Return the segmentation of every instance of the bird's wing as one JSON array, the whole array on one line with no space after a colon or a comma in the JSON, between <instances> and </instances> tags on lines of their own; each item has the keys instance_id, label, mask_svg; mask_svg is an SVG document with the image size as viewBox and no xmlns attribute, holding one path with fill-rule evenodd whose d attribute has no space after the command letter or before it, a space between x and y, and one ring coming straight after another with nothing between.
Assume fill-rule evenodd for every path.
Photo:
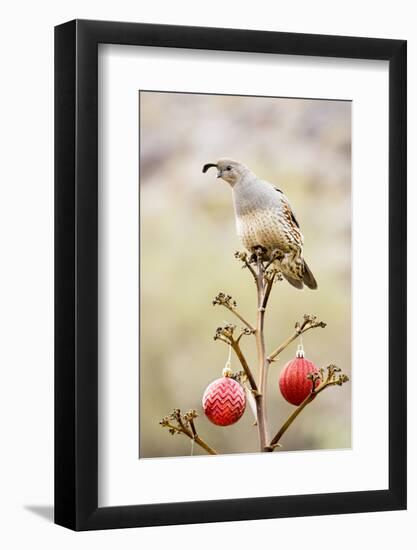
<instances>
[{"instance_id":1,"label":"bird's wing","mask_svg":"<svg viewBox=\"0 0 417 550\"><path fill-rule=\"evenodd\" d=\"M299 230L301 228L300 227L299 223L296 218L291 206L287 198L282 191L278 188L274 186L274 188L280 195L281 202L283 209L284 216L286 217L290 224L294 224Z\"/></svg>"}]
</instances>

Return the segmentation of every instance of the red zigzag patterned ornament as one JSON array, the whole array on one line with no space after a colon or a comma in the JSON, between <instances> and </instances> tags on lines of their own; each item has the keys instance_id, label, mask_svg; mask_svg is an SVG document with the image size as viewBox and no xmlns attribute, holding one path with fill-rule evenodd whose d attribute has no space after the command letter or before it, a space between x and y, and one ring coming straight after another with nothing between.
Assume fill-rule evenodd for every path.
<instances>
[{"instance_id":1,"label":"red zigzag patterned ornament","mask_svg":"<svg viewBox=\"0 0 417 550\"><path fill-rule=\"evenodd\" d=\"M290 403L297 406L301 404L304 400L312 391L312 381L307 378L308 374L319 372L319 371L315 365L304 357L304 351L302 345L300 345L297 350L295 358L287 363L280 374L279 381L279 386L281 393L286 400Z\"/></svg>"},{"instance_id":2,"label":"red zigzag patterned ornament","mask_svg":"<svg viewBox=\"0 0 417 550\"><path fill-rule=\"evenodd\" d=\"M246 405L246 395L243 387L238 382L231 378L232 372L228 362L223 370L223 377L216 380L207 386L202 399L203 408L206 415L212 423L221 426L228 426L237 422L244 413Z\"/></svg>"}]
</instances>

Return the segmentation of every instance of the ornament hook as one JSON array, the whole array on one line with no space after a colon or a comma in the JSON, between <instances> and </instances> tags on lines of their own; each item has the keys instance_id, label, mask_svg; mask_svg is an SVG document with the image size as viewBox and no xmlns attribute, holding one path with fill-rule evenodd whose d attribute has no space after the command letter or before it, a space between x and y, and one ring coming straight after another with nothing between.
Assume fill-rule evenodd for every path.
<instances>
[{"instance_id":1,"label":"ornament hook","mask_svg":"<svg viewBox=\"0 0 417 550\"><path fill-rule=\"evenodd\" d=\"M230 344L229 345L229 351L228 358L222 372L222 376L227 377L231 377L233 373L231 366L231 354L232 348Z\"/></svg>"}]
</instances>

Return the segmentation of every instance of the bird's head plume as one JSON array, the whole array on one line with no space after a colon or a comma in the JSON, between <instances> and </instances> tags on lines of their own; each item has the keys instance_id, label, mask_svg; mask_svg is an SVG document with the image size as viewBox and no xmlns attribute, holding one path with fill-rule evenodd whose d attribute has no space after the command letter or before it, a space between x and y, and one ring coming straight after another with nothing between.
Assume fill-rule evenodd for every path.
<instances>
[{"instance_id":1,"label":"bird's head plume","mask_svg":"<svg viewBox=\"0 0 417 550\"><path fill-rule=\"evenodd\" d=\"M217 161L217 163L208 163L203 166L203 173L205 173L209 168L213 167L217 168L217 177L222 179L229 183L232 187L247 173L249 169L243 164L239 162L226 158L222 158Z\"/></svg>"}]
</instances>

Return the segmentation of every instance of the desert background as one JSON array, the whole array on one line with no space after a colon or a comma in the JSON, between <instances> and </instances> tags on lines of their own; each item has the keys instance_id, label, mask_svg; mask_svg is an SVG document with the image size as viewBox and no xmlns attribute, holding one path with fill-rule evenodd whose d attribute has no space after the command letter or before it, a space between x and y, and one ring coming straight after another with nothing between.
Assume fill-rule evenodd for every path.
<instances>
[{"instance_id":1,"label":"desert background","mask_svg":"<svg viewBox=\"0 0 417 550\"><path fill-rule=\"evenodd\" d=\"M280 188L289 198L304 235L304 255L318 282L319 290L296 290L285 281L274 285L266 316L265 334L267 351L271 351L293 332L294 324L306 313L314 314L328 325L325 329L317 328L303 335L305 355L319 367L333 362L351 376L351 102L342 101L148 92L141 91L139 95L140 131L140 412L139 457L143 458L191 455L190 440L183 435L171 436L159 424L159 420L175 408L196 409L200 416L196 422L199 434L221 453L258 452L258 437L249 405L240 422L228 427L216 427L204 416L201 401L206 386L221 375L228 353L227 345L213 340L215 329L225 321L235 322L235 317L224 308L212 306L212 300L220 290L232 295L242 315L254 322L256 313L256 291L250 275L234 257L234 251L243 249L236 235L231 190L226 182L216 179L215 169L203 175L202 165L222 157L229 157L247 164L257 175ZM348 448L351 444L351 382L341 387L329 388L307 407L281 440L283 446L278 452L320 449ZM278 388L279 373L288 360L294 358L297 344L295 340L269 369L268 412L271 434L275 433L294 408L283 399ZM253 338L245 337L242 347L256 376L256 352ZM240 363L232 355L232 368L241 370ZM194 455L206 453L195 445ZM355 382L360 379L360 373L355 373Z\"/></svg>"}]
</instances>

